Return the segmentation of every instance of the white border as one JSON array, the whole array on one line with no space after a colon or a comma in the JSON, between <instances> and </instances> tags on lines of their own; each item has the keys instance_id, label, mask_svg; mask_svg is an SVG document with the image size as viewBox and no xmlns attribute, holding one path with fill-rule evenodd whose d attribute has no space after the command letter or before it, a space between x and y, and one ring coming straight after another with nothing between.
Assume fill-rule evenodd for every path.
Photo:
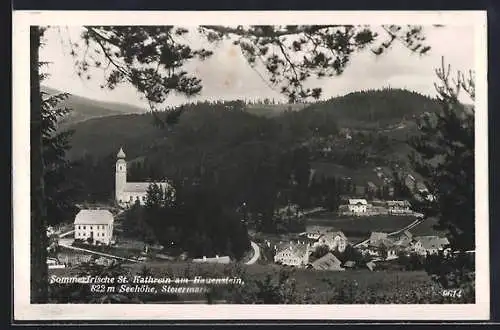
<instances>
[{"instance_id":1,"label":"white border","mask_svg":"<svg viewBox=\"0 0 500 330\"><path fill-rule=\"evenodd\" d=\"M314 11L303 12L295 11L265 12L250 11L240 12L145 12L52 11L14 11L13 16L13 148L14 264L14 320L245 320L316 320L335 320L488 320L490 311L489 266L488 164L487 123L487 60L486 11L422 11L418 12L398 11L344 11L340 12ZM469 24L475 28L476 112L476 173L476 304L466 305L215 305L161 305L151 304L122 306L118 305L70 305L62 304L33 305L29 304L30 263L29 234L30 212L26 199L30 194L29 119L30 100L29 79L29 25L134 25L138 24L159 25L165 24L186 26L186 22L196 25L207 24L239 25L270 24L331 24L332 18L338 24L439 24L448 25Z\"/></svg>"}]
</instances>

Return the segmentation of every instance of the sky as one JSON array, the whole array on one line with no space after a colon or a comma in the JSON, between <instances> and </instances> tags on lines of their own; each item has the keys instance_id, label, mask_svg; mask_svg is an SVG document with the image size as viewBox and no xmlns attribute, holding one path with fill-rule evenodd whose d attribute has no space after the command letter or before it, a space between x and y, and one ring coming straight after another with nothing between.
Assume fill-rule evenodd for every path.
<instances>
[{"instance_id":1,"label":"sky","mask_svg":"<svg viewBox=\"0 0 500 330\"><path fill-rule=\"evenodd\" d=\"M342 75L337 77L325 78L312 84L323 88L323 98L328 98L366 89L378 89L386 87L407 89L431 96L435 95L434 84L436 80L435 69L441 66L441 58L451 65L452 69L466 71L474 68L474 30L472 25L467 26L464 22L464 26L425 27L426 42L432 49L425 55L419 56L397 43L384 55L376 56L368 50L356 54L351 58L351 62ZM190 63L188 68L194 71L202 81L203 89L200 95L193 99L187 100L184 96L170 95L167 104L173 106L194 100L210 100L259 99L270 98L286 100L279 92L270 88L264 71L252 69L245 60L238 47L227 41L216 46L213 56L202 62ZM102 70L92 71L92 79L88 80L78 77L75 72L73 60L69 54L69 41L74 42L78 40L81 27L53 27L46 31L44 45L40 52L40 61L51 62L46 70L50 75L44 85L76 95L104 101L125 103L147 108L147 104L130 85L122 85L113 90L103 90L99 87L104 81ZM190 34L185 40L195 47L204 43L194 34ZM470 104L470 99L461 100Z\"/></svg>"}]
</instances>

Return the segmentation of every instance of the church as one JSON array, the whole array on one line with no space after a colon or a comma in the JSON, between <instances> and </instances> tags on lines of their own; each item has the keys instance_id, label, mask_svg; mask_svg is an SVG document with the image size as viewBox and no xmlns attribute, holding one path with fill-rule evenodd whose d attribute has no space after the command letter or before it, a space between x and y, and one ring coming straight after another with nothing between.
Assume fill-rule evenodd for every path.
<instances>
[{"instance_id":1,"label":"church","mask_svg":"<svg viewBox=\"0 0 500 330\"><path fill-rule=\"evenodd\" d=\"M143 206L145 203L148 189L151 184L159 185L164 191L172 191L172 186L167 182L127 182L127 167L126 156L122 148L120 148L117 157L115 179L115 196L117 204L122 207L129 207L137 201Z\"/></svg>"}]
</instances>

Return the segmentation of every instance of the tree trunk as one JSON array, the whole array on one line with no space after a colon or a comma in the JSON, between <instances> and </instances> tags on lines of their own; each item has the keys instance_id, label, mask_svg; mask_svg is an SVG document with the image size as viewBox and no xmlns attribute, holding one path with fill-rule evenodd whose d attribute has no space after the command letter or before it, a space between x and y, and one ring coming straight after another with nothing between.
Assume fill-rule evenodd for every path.
<instances>
[{"instance_id":1,"label":"tree trunk","mask_svg":"<svg viewBox=\"0 0 500 330\"><path fill-rule=\"evenodd\" d=\"M48 272L46 261L47 255L46 211L43 176L42 139L42 127L40 86L39 65L39 52L41 32L38 26L32 26L30 29L30 75L31 97L30 107L31 107L30 137L31 171L31 226L30 230L31 242L31 303L47 303L48 286L47 282Z\"/></svg>"}]
</instances>

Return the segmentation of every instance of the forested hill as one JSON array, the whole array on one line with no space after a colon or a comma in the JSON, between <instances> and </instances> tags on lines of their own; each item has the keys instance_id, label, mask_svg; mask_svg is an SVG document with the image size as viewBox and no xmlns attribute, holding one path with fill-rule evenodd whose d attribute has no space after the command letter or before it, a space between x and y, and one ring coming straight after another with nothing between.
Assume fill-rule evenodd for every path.
<instances>
[{"instance_id":1,"label":"forested hill","mask_svg":"<svg viewBox=\"0 0 500 330\"><path fill-rule=\"evenodd\" d=\"M390 125L398 124L406 120L411 120L416 116L426 112L435 112L439 110L439 105L437 100L412 91L400 89L384 89L380 90L371 90L354 92L340 97L336 97L323 102L315 103L302 111L321 111L329 112L337 121L339 126L350 128L384 128Z\"/></svg>"},{"instance_id":2,"label":"forested hill","mask_svg":"<svg viewBox=\"0 0 500 330\"><path fill-rule=\"evenodd\" d=\"M76 123L84 121L92 118L96 118L108 116L136 113L143 113L147 110L127 104L110 102L99 101L84 97L70 94L68 98L59 105L62 107L66 107L72 110L61 122L60 124L62 128L66 128ZM62 93L61 91L45 86L41 86L41 91L52 95Z\"/></svg>"},{"instance_id":3,"label":"forested hill","mask_svg":"<svg viewBox=\"0 0 500 330\"><path fill-rule=\"evenodd\" d=\"M75 131L69 156L73 159L78 158L85 154L101 157L116 151L123 145L131 152L132 157L138 156L153 148L157 149L164 145L175 145L178 150L185 148L210 148L217 143L222 149L230 143L250 143L254 140L273 136L279 140L295 140L318 134L324 136L336 133L340 128L372 129L377 128L404 139L407 133L415 129L413 116L427 111L432 112L439 110L437 101L416 93L403 90L385 90L357 92L312 105L300 111L286 111L278 117L270 118L249 113L244 103L237 101L233 102L199 103L186 106L177 126L169 133L154 126L151 114L136 114L101 117L79 122L71 126Z\"/></svg>"}]
</instances>

